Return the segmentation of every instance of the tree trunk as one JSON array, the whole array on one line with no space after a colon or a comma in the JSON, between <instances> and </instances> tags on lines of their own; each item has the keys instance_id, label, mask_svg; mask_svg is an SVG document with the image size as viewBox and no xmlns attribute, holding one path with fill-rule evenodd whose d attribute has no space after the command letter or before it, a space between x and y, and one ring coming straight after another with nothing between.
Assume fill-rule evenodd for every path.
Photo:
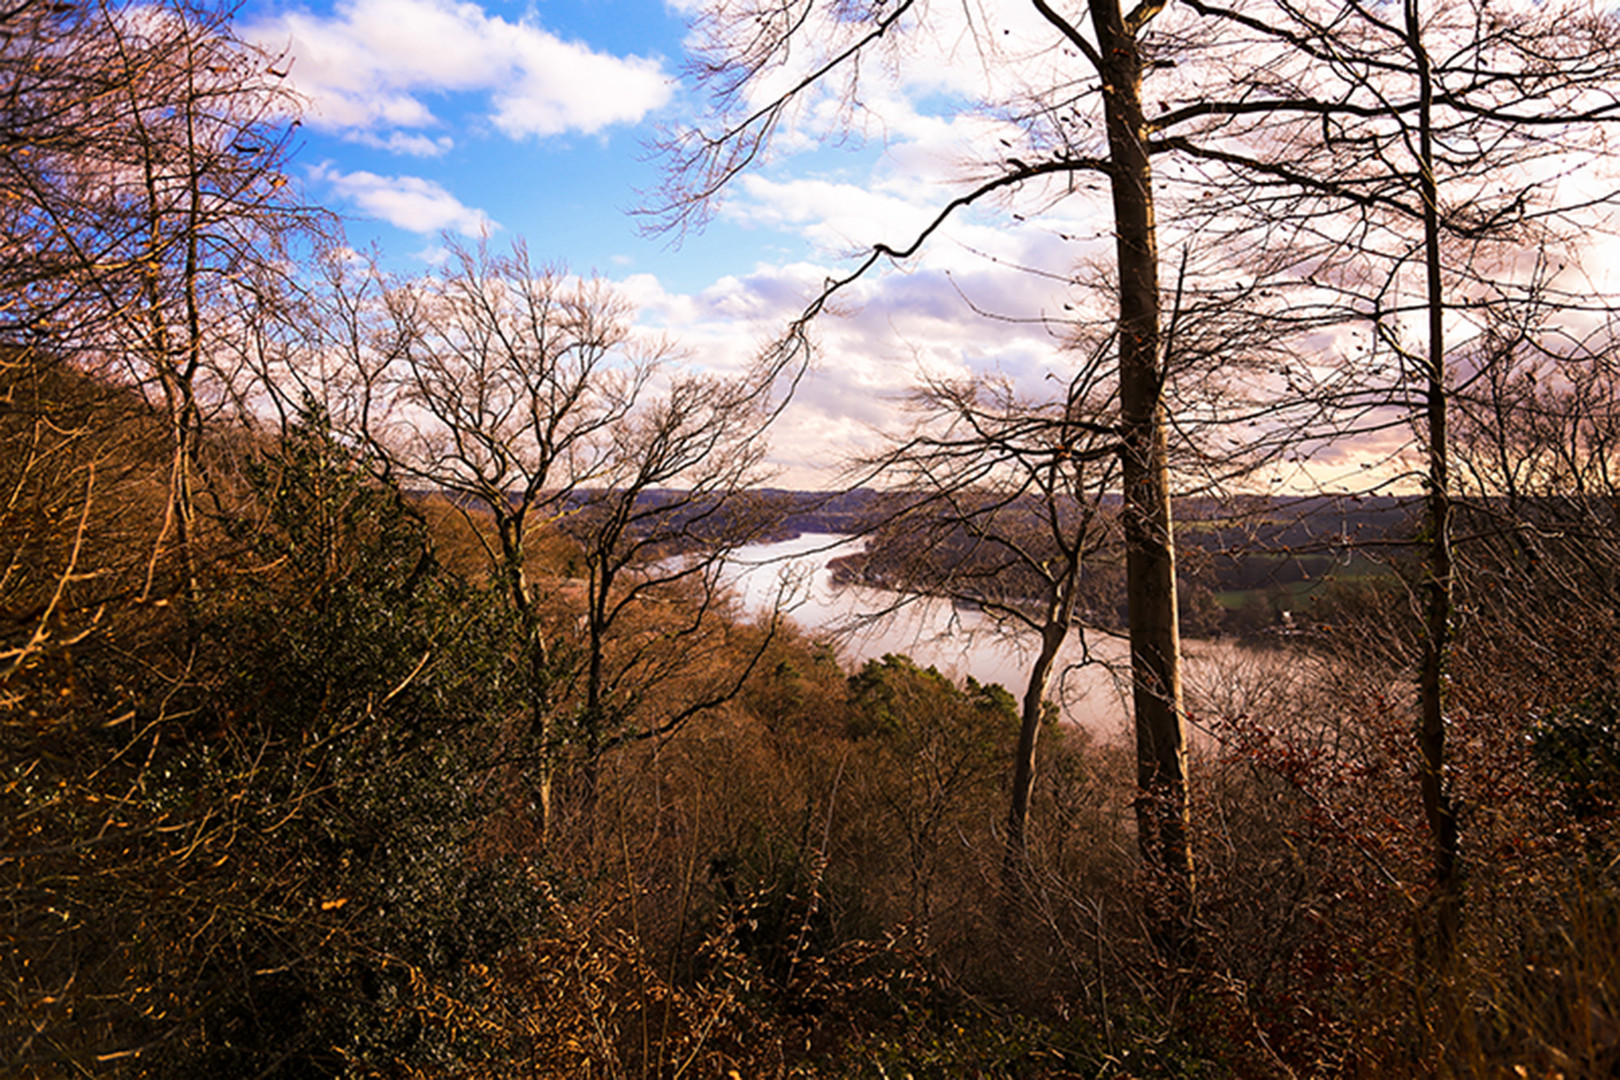
<instances>
[{"instance_id":1,"label":"tree trunk","mask_svg":"<svg viewBox=\"0 0 1620 1080\"><path fill-rule=\"evenodd\" d=\"M535 796L539 804L539 827L541 843L551 840L554 825L555 731L550 686L551 674L550 655L536 599L527 581L523 515L501 512L496 495L486 499L495 514L501 562L511 603L519 618L529 677L528 697L530 732L538 751L535 786Z\"/></svg>"},{"instance_id":2,"label":"tree trunk","mask_svg":"<svg viewBox=\"0 0 1620 1080\"><path fill-rule=\"evenodd\" d=\"M1016 753L1012 797L1008 820L1002 873L1004 898L1003 921L1009 923L1022 902L1024 875L1027 858L1027 827L1034 784L1037 743L1047 689L1059 650L1067 635L1073 605L1071 588L1069 597L1060 602L1042 630L1042 643L1023 698L1020 734Z\"/></svg>"},{"instance_id":3,"label":"tree trunk","mask_svg":"<svg viewBox=\"0 0 1620 1080\"><path fill-rule=\"evenodd\" d=\"M1171 959L1183 956L1191 946L1195 911L1195 884L1188 836L1189 816L1174 555L1162 389L1159 287L1151 165L1145 140L1141 96L1141 59L1134 33L1126 26L1117 0L1089 0L1098 43L1109 146L1119 282L1119 344L1124 523L1138 773L1137 818L1139 847L1148 872L1148 916L1160 945Z\"/></svg>"},{"instance_id":4,"label":"tree trunk","mask_svg":"<svg viewBox=\"0 0 1620 1080\"><path fill-rule=\"evenodd\" d=\"M1424 215L1427 327L1425 446L1428 462L1424 531L1426 551L1423 585L1425 633L1419 680L1421 711L1418 739L1421 762L1421 794L1432 851L1433 961L1443 964L1453 955L1461 920L1460 849L1457 817L1445 779L1445 676L1450 646L1452 613L1451 504L1449 480L1444 312L1437 183L1434 171L1432 103L1434 94L1430 62L1422 41L1418 0L1406 0L1404 25L1419 77L1419 181Z\"/></svg>"}]
</instances>

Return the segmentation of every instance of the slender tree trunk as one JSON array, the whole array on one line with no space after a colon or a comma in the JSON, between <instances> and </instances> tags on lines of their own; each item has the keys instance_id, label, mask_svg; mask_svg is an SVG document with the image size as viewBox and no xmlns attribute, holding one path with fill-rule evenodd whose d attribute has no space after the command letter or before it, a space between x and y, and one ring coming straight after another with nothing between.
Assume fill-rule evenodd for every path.
<instances>
[{"instance_id":1,"label":"slender tree trunk","mask_svg":"<svg viewBox=\"0 0 1620 1080\"><path fill-rule=\"evenodd\" d=\"M200 274L200 246L202 237L203 171L198 160L196 141L197 106L188 104L185 116L186 125L187 203L185 230L185 255L182 274L186 339L177 382L181 401L178 466L179 519L189 619L193 618L200 595L195 534L196 508L195 484L201 470L201 417L196 395L196 381L203 355L203 335L199 292ZM184 72L187 81L186 102L199 102L196 59L190 48L190 34L185 35L187 50Z\"/></svg>"},{"instance_id":2,"label":"slender tree trunk","mask_svg":"<svg viewBox=\"0 0 1620 1080\"><path fill-rule=\"evenodd\" d=\"M1421 791L1432 851L1433 960L1447 963L1454 952L1461 916L1460 849L1457 817L1446 781L1445 680L1450 647L1453 608L1447 402L1443 291L1437 183L1434 171L1432 104L1434 93L1430 61L1423 44L1418 0L1405 0L1405 28L1419 77L1419 180L1424 212L1427 330L1425 445L1428 461L1424 532L1427 547L1424 578L1425 634L1419 681L1421 712L1418 740L1421 762Z\"/></svg>"},{"instance_id":3,"label":"slender tree trunk","mask_svg":"<svg viewBox=\"0 0 1620 1080\"><path fill-rule=\"evenodd\" d=\"M1027 861L1027 827L1034 786L1037 743L1048 686L1058 653L1067 635L1073 606L1073 589L1055 606L1042 630L1041 648L1032 669L1023 699L1020 731L1016 754L1011 805L1009 812L1002 873L1004 898L1003 921L1010 924L1023 899L1024 872Z\"/></svg>"},{"instance_id":4,"label":"slender tree trunk","mask_svg":"<svg viewBox=\"0 0 1620 1080\"><path fill-rule=\"evenodd\" d=\"M181 585L186 604L186 618L194 619L199 590L194 543L194 501L192 466L198 437L195 402L182 370L175 365L171 354L172 340L164 315L155 271L150 271L144 284L147 325L146 342L163 396L168 425L170 471L164 523L154 544L141 599L150 597L156 583L157 570L172 526L175 537L175 548L180 558Z\"/></svg>"},{"instance_id":5,"label":"slender tree trunk","mask_svg":"<svg viewBox=\"0 0 1620 1080\"><path fill-rule=\"evenodd\" d=\"M1137 818L1139 847L1149 873L1149 917L1162 948L1173 958L1183 956L1191 946L1195 911L1195 885L1189 841L1189 808L1173 540L1163 403L1158 264L1151 166L1146 144L1141 99L1141 58L1134 32L1126 26L1117 0L1089 0L1093 26L1097 35L1110 155L1120 299L1119 338L1124 523L1138 772Z\"/></svg>"},{"instance_id":6,"label":"slender tree trunk","mask_svg":"<svg viewBox=\"0 0 1620 1080\"><path fill-rule=\"evenodd\" d=\"M176 538L181 560L184 596L187 602L187 620L195 619L200 592L195 541L195 499L193 469L193 458L197 433L182 419L173 428L175 444L172 462L172 496L175 508Z\"/></svg>"},{"instance_id":7,"label":"slender tree trunk","mask_svg":"<svg viewBox=\"0 0 1620 1080\"><path fill-rule=\"evenodd\" d=\"M528 654L530 682L529 696L531 733L539 748L536 786L536 795L539 802L541 843L547 843L551 839L554 823L554 800L553 795L555 771L553 712L548 689L550 675L548 651L537 619L532 612L524 612L526 646Z\"/></svg>"},{"instance_id":8,"label":"slender tree trunk","mask_svg":"<svg viewBox=\"0 0 1620 1080\"><path fill-rule=\"evenodd\" d=\"M594 846L596 813L606 722L606 704L604 700L605 666L605 628L608 624L606 607L612 576L605 574L599 579L594 568L589 574L593 585L587 598L589 626L587 636L589 654L587 660L585 705L582 715L582 732L585 755L579 804L580 821L583 828L583 839L588 851Z\"/></svg>"},{"instance_id":9,"label":"slender tree trunk","mask_svg":"<svg viewBox=\"0 0 1620 1080\"><path fill-rule=\"evenodd\" d=\"M541 625L537 603L527 581L523 517L502 515L497 509L496 526L501 547L501 559L511 601L520 621L529 681L528 694L530 733L538 748L538 763L536 768L535 795L539 803L539 825L542 843L549 842L553 832L554 800L554 720L550 689L550 654ZM488 504L497 507L493 496Z\"/></svg>"}]
</instances>

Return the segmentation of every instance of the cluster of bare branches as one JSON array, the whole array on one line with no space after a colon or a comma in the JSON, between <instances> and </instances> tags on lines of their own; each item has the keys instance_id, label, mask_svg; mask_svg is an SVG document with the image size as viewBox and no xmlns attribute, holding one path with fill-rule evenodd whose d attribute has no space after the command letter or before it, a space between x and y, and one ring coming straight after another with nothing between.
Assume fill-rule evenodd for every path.
<instances>
[{"instance_id":1,"label":"cluster of bare branches","mask_svg":"<svg viewBox=\"0 0 1620 1080\"><path fill-rule=\"evenodd\" d=\"M521 242L506 254L458 247L444 273L396 281L369 264L333 261L318 345L263 368L264 378L318 398L347 436L367 446L395 482L445 500L480 552L481 573L497 585L524 642L519 662L528 696L526 719L540 820L549 828L557 763L575 748L585 761L587 799L601 756L629 741L670 736L693 717L737 695L752 666L726 674L667 709L650 689L684 671L708 670L706 656L732 647L725 558L773 526L768 506L746 490L763 478L764 434L784 403L783 370L768 363L730 378L690 370L669 340L636 330L633 308L604 281L579 279L558 268L534 266ZM548 565L540 550L560 543L570 554Z\"/></svg>"},{"instance_id":2,"label":"cluster of bare branches","mask_svg":"<svg viewBox=\"0 0 1620 1080\"><path fill-rule=\"evenodd\" d=\"M224 11L182 2L149 5L28 2L0 15L0 70L5 71L5 130L0 167L8 197L1 213L0 332L12 358L47 357L118 375L157 403L166 419L170 449L170 493L163 526L153 542L146 593L152 595L160 565L174 561L184 589L195 600L198 575L193 550L204 428L210 416L231 403L221 371L232 367L230 339L286 296L291 246L315 232L324 215L300 203L284 171L299 105L285 83L284 61L236 38Z\"/></svg>"},{"instance_id":3,"label":"cluster of bare branches","mask_svg":"<svg viewBox=\"0 0 1620 1080\"><path fill-rule=\"evenodd\" d=\"M919 3L832 6L801 3L712 5L700 16L696 77L711 90L714 117L667 142L672 177L658 208L671 228L699 224L734 179L763 158L775 137L828 100L843 102L843 131L863 131L862 81L904 74L941 39L972 42L983 77L977 108L1017 133L976 162L925 227L903 238L880 237L806 309L818 313L829 296L880 265L912 259L952 215L969 206L1015 200L1026 212L1094 197L1092 179L1105 180L1110 198L1096 209L1116 241L1107 287L1117 307L1111 342L1115 403L1101 417L1119 463L1141 788L1139 831L1145 861L1165 873L1173 903L1160 922L1174 952L1189 940L1197 912L1187 833L1186 760L1170 492L1182 479L1240 483L1254 464L1413 429L1417 467L1399 478L1377 469L1372 486L1418 482L1426 492L1425 655L1420 667L1422 783L1433 848L1437 956L1449 952L1458 920L1460 856L1456 809L1445 789L1445 669L1452 617L1452 493L1448 425L1458 330L1548 289L1526 266L1524 253L1571 239L1612 196L1613 184L1580 180L1609 170L1605 126L1619 116L1613 18L1581 3L1507 13L1481 4L1411 0L1395 10L1356 3L1122 4L1107 0L1072 6L1033 0L1030 14L986 4L960 11ZM1183 350L1179 315L1191 307L1221 308L1227 325L1248 328ZM956 456L946 439L912 442L920 482ZM1004 431L965 437L986 460L1000 453ZM1179 249L1182 272L1169 289L1161 282L1161 252ZM1037 20L1049 37L1003 32L1017 14ZM1176 443L1196 465L1180 475L1169 466ZM1558 285L1568 310L1588 305L1565 280Z\"/></svg>"}]
</instances>

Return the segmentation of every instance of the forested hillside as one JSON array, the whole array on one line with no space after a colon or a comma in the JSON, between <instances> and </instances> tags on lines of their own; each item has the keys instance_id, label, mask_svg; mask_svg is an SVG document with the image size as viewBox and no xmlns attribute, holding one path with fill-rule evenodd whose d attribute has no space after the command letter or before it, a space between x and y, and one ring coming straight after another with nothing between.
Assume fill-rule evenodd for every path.
<instances>
[{"instance_id":1,"label":"forested hillside","mask_svg":"<svg viewBox=\"0 0 1620 1080\"><path fill-rule=\"evenodd\" d=\"M1174 351L1145 402L1078 387L1125 348L1114 334L1068 346L1080 375L1043 404L991 384L922 388L919 425L851 467L847 491L803 493L773 487L768 438L798 386L810 313L752 365L710 372L642 326L622 289L533 260L522 242L455 246L437 269L403 276L349 249L329 213L303 202L290 158L298 100L219 7L19 2L0 12L0 1003L0 1074L21 1077L989 1077L1607 1077L1620 1065L1620 380L1607 314L1589 305L1579 346L1551 315L1492 308L1492 335L1426 376L1410 347L1399 395L1338 386L1315 401L1364 409L1346 440L1417 424L1424 441L1409 470L1342 497L1276 495L1247 470L1326 439L1279 404L1246 459L1159 426L1179 399L1190 427L1241 422L1187 403L1230 371ZM951 597L1033 643L1029 682L1013 688L960 681L894 653L858 664L775 606L745 609L729 571L742 548L804 530L862 533L870 546L844 572L901 596ZM1094 663L1120 638L1138 738L1127 746L1057 722L1058 648L1078 641ZM1182 688L1179 635L1248 639ZM1126 53L1158 8L1110 20L1101 0L1093 17ZM1351 128L1351 111L1320 122L1334 152L1388 141ZM1365 212L1398 215L1410 190L1369 186ZM1174 648L1147 658L1144 603Z\"/></svg>"}]
</instances>

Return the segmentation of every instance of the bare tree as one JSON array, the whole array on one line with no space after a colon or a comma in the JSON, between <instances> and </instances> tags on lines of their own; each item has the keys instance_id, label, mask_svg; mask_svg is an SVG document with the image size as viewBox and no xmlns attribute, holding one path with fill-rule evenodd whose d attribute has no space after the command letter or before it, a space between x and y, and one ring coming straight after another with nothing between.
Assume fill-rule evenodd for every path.
<instances>
[{"instance_id":1,"label":"bare tree","mask_svg":"<svg viewBox=\"0 0 1620 1080\"><path fill-rule=\"evenodd\" d=\"M0 334L18 345L110 369L120 368L161 406L169 427L171 496L150 564L148 593L167 544L178 553L180 584L186 596L196 596L195 507L205 419L210 408L209 367L221 336L235 331L242 296L264 295L284 284L288 244L318 222L321 215L299 204L284 169L298 107L274 58L234 36L228 11L184 0L145 6L103 0L89 5L25 2L0 15L0 66L7 72L0 163L10 197L0 215L0 249L7 253Z\"/></svg>"},{"instance_id":2,"label":"bare tree","mask_svg":"<svg viewBox=\"0 0 1620 1080\"><path fill-rule=\"evenodd\" d=\"M636 331L632 306L605 283L533 266L521 242L507 255L458 248L448 272L390 286L372 270L335 274L331 298L338 371L314 369L332 357L317 349L300 381L339 400L338 413L374 445L403 482L448 499L481 550L484 564L516 620L528 734L534 747L541 829L553 826L555 778L565 749L576 746L585 763L585 804L589 808L602 755L628 742L671 735L693 717L734 697L770 641L742 643L748 632L732 619L722 570L725 556L772 523L766 507L744 490L760 476L764 434L783 400L769 364L733 379L687 374L668 341ZM540 539L563 547L562 564L536 568ZM688 683L684 696L659 687L678 675ZM741 667L728 663L742 649Z\"/></svg>"},{"instance_id":3,"label":"bare tree","mask_svg":"<svg viewBox=\"0 0 1620 1080\"><path fill-rule=\"evenodd\" d=\"M1155 124L1156 144L1199 164L1210 196L1205 211L1262 244L1294 250L1293 271L1366 334L1361 356L1338 356L1354 387L1328 410L1339 439L1411 422L1423 463L1413 476L1424 492L1423 640L1417 675L1422 799L1432 851L1433 956L1445 959L1455 948L1462 902L1460 814L1448 786L1446 672L1454 629L1453 472L1450 453L1449 406L1463 345L1498 311L1547 288L1523 268L1538 250L1611 193L1559 183L1581 168L1602 169L1606 149L1599 126L1620 117L1620 100L1611 89L1619 54L1610 19L1578 3L1505 16L1479 3L1406 1L1397 12L1352 3L1227 5L1191 0L1189 7L1216 23L1236 27L1271 58L1251 93L1171 107ZM1166 132L1194 116L1207 118L1197 137ZM1244 132L1232 120L1269 114L1269 124Z\"/></svg>"},{"instance_id":4,"label":"bare tree","mask_svg":"<svg viewBox=\"0 0 1620 1080\"><path fill-rule=\"evenodd\" d=\"M1031 2L1052 36L1035 69L1059 82L1005 98L997 81L989 78L983 108L1006 118L1023 136L1011 152L987 161L925 228L899 242L875 242L847 275L829 283L787 335L790 346L802 342L805 325L834 293L884 261L900 262L915 255L953 212L1025 188L1043 202L1081 195L1077 177L1100 177L1109 181L1117 307L1118 399L1133 682L1139 766L1138 832L1143 858L1160 880L1155 924L1170 952L1179 953L1191 940L1195 906L1192 857L1187 842L1186 750L1166 436L1164 343L1150 132L1143 105L1143 74L1150 67L1145 37L1165 5L1151 0L1127 12L1116 0L1095 0L1084 13L1064 14L1043 0ZM858 85L873 63L902 63L905 44L955 13L914 0L836 8L804 0L790 4L715 5L700 16L696 75L713 91L715 124L683 133L667 143L672 176L660 205L669 228L700 225L729 182L758 160L797 106L809 97L843 89L850 114L858 110ZM1000 14L987 7L973 7L961 28L981 53L986 72L1020 63L998 45ZM1080 135L1082 118L1104 137ZM1073 66L1082 73L1062 79L1056 73ZM1091 34L1082 33L1083 17L1090 16Z\"/></svg>"},{"instance_id":5,"label":"bare tree","mask_svg":"<svg viewBox=\"0 0 1620 1080\"><path fill-rule=\"evenodd\" d=\"M765 432L784 399L773 397L770 380L731 380L672 371L666 385L649 391L613 429L610 460L591 488L575 492L577 506L560 528L579 545L586 568L584 687L576 719L586 758L587 792L594 792L596 771L604 754L629 742L671 736L695 716L735 698L772 641L778 620L772 614L767 632L743 647L746 661L734 666L725 655L737 648L741 620L730 609L726 559L740 547L758 540L779 521L779 509L769 497L749 492L762 477ZM682 696L667 692L679 680L695 677L698 683Z\"/></svg>"},{"instance_id":6,"label":"bare tree","mask_svg":"<svg viewBox=\"0 0 1620 1080\"><path fill-rule=\"evenodd\" d=\"M550 827L558 708L568 663L555 654L556 632L546 625L548 596L531 577L532 539L578 509L578 492L607 476L612 460L612 432L630 413L651 378L662 347L644 348L632 338L629 306L600 282L573 280L559 270L534 268L520 243L509 256L459 248L449 271L355 299L341 295L350 316L363 321L343 332L363 400L350 408L365 435L404 480L447 495L482 545L489 569L517 620L530 735L540 748L538 795L542 828Z\"/></svg>"},{"instance_id":7,"label":"bare tree","mask_svg":"<svg viewBox=\"0 0 1620 1080\"><path fill-rule=\"evenodd\" d=\"M1083 629L1086 576L1103 574L1104 553L1118 542L1101 499L1112 489L1120 458L1112 399L1096 377L1103 357L1093 354L1061 403L1027 401L1005 382L934 383L918 390L914 402L920 422L918 431L866 465L905 491L906 508L886 523L870 547L866 569L887 587L914 594L941 595L979 607L997 621L1032 635L1039 641L1023 693L1006 836L1004 879L1009 913L1016 910L1027 857L1027 830L1036 771L1037 744L1060 651L1077 625Z\"/></svg>"},{"instance_id":8,"label":"bare tree","mask_svg":"<svg viewBox=\"0 0 1620 1080\"><path fill-rule=\"evenodd\" d=\"M1452 389L1453 441L1458 509L1459 606L1469 614L1461 628L1468 654L1514 660L1527 693L1542 687L1556 696L1535 700L1538 711L1553 712L1589 695L1604 692L1618 663L1611 626L1620 602L1616 541L1620 539L1620 374L1617 370L1612 317L1577 335L1556 324L1557 311L1527 304L1513 319L1500 312L1462 358L1473 374Z\"/></svg>"}]
</instances>

